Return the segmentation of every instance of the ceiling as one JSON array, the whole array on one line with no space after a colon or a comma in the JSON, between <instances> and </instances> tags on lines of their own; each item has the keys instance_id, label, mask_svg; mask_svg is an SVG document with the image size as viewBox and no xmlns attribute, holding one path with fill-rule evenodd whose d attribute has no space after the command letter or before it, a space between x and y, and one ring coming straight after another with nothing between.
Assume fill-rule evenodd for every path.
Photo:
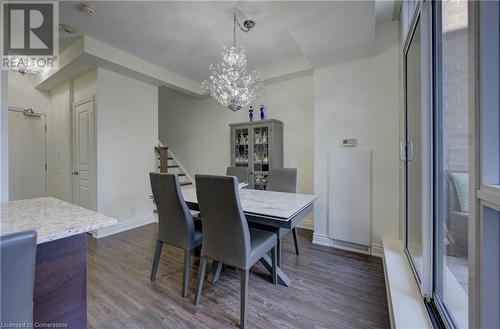
<instances>
[{"instance_id":1,"label":"ceiling","mask_svg":"<svg viewBox=\"0 0 500 329\"><path fill-rule=\"evenodd\" d=\"M83 33L87 35L194 81L200 81L209 77L208 64L220 62L221 47L232 45L232 12L235 7L247 17L256 21L256 27L249 33L238 32L238 44L246 46L249 67L256 68L270 66L276 63L296 58L304 58L315 68L363 55L373 47L376 21L391 21L394 1L309 1L305 2L291 1L251 1L225 2L161 1L150 2L140 1L90 1L85 3L96 7L97 15L93 17L81 12L78 7L79 2L64 2L60 1L60 23L68 24L76 28L77 33L70 35L60 32L62 49Z\"/></svg>"},{"instance_id":2,"label":"ceiling","mask_svg":"<svg viewBox=\"0 0 500 329\"><path fill-rule=\"evenodd\" d=\"M375 35L375 1L328 1L309 3L311 2L278 2L274 4L278 12L286 21L290 33L299 45L302 51L313 67L319 67L347 60L351 58L359 58L367 54L373 47Z\"/></svg>"}]
</instances>

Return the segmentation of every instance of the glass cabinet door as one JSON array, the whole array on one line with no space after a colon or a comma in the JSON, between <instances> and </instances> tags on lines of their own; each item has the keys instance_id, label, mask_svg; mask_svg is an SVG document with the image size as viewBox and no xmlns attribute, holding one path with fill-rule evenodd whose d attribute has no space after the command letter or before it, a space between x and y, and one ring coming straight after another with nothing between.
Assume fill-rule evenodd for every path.
<instances>
[{"instance_id":1,"label":"glass cabinet door","mask_svg":"<svg viewBox=\"0 0 500 329\"><path fill-rule=\"evenodd\" d=\"M253 171L253 189L259 189L264 190L267 182L267 177L269 169L269 145L270 141L269 132L269 128L268 124L263 126L257 126L253 127L253 168L250 169Z\"/></svg>"},{"instance_id":2,"label":"glass cabinet door","mask_svg":"<svg viewBox=\"0 0 500 329\"><path fill-rule=\"evenodd\" d=\"M249 136L249 128L236 128L233 135L234 141L234 165L237 167L249 167L249 143L250 145Z\"/></svg>"}]
</instances>

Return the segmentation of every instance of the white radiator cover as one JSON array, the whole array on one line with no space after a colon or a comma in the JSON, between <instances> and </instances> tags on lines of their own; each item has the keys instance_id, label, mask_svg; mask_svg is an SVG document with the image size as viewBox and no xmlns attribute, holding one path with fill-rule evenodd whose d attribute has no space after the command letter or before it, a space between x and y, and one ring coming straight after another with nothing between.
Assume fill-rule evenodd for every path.
<instances>
[{"instance_id":1,"label":"white radiator cover","mask_svg":"<svg viewBox=\"0 0 500 329\"><path fill-rule=\"evenodd\" d=\"M335 241L341 242L345 242L351 245L365 246L369 248L371 240L371 196L372 186L371 151L365 150L344 149L330 151L328 155L328 166L329 171L328 178L328 207L329 237Z\"/></svg>"}]
</instances>

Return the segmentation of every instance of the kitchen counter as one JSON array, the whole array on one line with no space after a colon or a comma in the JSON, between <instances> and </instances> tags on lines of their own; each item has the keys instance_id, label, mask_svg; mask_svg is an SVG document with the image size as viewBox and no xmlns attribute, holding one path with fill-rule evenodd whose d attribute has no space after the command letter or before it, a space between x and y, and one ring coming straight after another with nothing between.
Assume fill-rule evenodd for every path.
<instances>
[{"instance_id":1,"label":"kitchen counter","mask_svg":"<svg viewBox=\"0 0 500 329\"><path fill-rule=\"evenodd\" d=\"M87 268L87 232L115 224L117 219L50 197L3 202L1 208L0 234L4 235L27 230L35 230L37 234L37 243L33 306L33 316L34 324L38 323L47 326L83 329L87 328L87 282L86 278Z\"/></svg>"},{"instance_id":2,"label":"kitchen counter","mask_svg":"<svg viewBox=\"0 0 500 329\"><path fill-rule=\"evenodd\" d=\"M1 210L0 233L2 235L29 230L35 230L37 233L37 244L41 244L47 242L87 232L104 227L116 224L117 220L113 218L57 199L52 197L39 198L4 202L1 203Z\"/></svg>"}]
</instances>

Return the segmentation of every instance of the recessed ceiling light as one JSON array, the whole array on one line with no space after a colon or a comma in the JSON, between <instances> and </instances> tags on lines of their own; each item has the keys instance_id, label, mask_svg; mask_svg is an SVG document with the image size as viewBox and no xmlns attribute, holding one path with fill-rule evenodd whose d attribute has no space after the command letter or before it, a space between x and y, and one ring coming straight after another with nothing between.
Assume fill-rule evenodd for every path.
<instances>
[{"instance_id":1,"label":"recessed ceiling light","mask_svg":"<svg viewBox=\"0 0 500 329\"><path fill-rule=\"evenodd\" d=\"M77 30L73 27L67 24L60 24L59 27L59 31L64 32L70 34L77 32L75 31Z\"/></svg>"},{"instance_id":2,"label":"recessed ceiling light","mask_svg":"<svg viewBox=\"0 0 500 329\"><path fill-rule=\"evenodd\" d=\"M79 9L83 12L91 16L95 16L97 13L96 9L92 6L82 3L79 5Z\"/></svg>"}]
</instances>

